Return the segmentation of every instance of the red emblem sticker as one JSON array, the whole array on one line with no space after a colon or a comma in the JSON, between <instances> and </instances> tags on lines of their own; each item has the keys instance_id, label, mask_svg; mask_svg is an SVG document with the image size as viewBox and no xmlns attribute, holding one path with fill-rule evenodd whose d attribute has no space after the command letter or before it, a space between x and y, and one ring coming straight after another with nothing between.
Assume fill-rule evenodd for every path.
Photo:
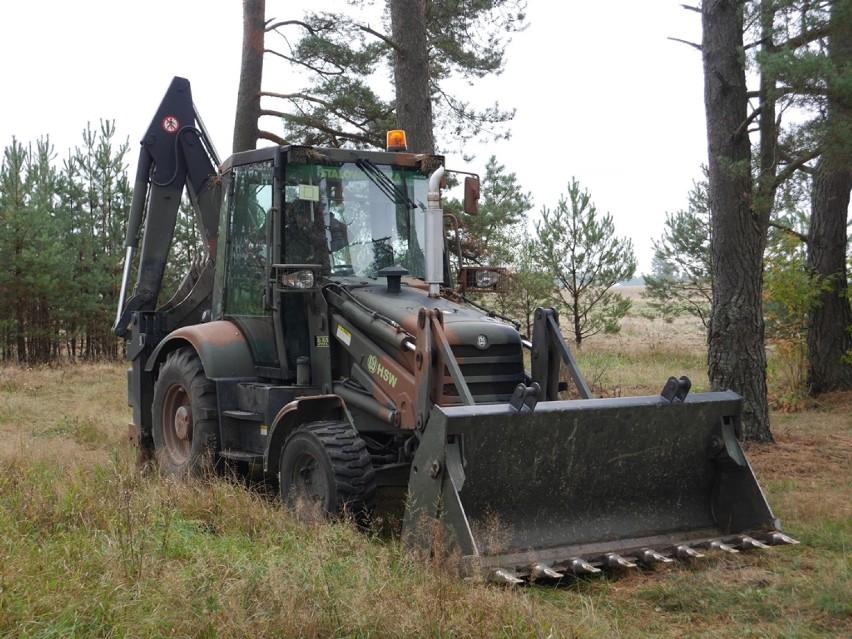
<instances>
[{"instance_id":1,"label":"red emblem sticker","mask_svg":"<svg viewBox=\"0 0 852 639\"><path fill-rule=\"evenodd\" d=\"M168 133L173 134L177 132L179 128L179 123L176 117L172 116L166 116L162 121L162 129Z\"/></svg>"}]
</instances>

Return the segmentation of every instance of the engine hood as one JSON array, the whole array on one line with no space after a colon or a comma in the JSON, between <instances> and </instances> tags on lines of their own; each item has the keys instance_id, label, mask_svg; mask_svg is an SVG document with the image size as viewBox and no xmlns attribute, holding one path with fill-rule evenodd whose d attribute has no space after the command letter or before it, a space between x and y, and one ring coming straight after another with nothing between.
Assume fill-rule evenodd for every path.
<instances>
[{"instance_id":1,"label":"engine hood","mask_svg":"<svg viewBox=\"0 0 852 639\"><path fill-rule=\"evenodd\" d=\"M493 345L510 344L520 344L521 340L520 334L511 327L496 319L489 317L479 310L444 298L430 298L425 290L418 286L419 280L403 281L399 292L389 292L384 280L380 279L373 284L347 288L353 297L366 307L397 322L409 333L416 334L418 314L422 308L439 310L442 314L445 331L451 344L470 344L483 349Z\"/></svg>"}]
</instances>

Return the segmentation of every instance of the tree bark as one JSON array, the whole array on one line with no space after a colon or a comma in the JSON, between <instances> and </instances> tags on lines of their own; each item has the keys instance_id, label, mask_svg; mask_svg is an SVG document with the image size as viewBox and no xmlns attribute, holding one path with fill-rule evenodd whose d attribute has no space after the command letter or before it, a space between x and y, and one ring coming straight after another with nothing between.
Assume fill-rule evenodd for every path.
<instances>
[{"instance_id":1,"label":"tree bark","mask_svg":"<svg viewBox=\"0 0 852 639\"><path fill-rule=\"evenodd\" d=\"M265 0L243 0L243 39L240 78L238 90L233 139L233 152L255 149L259 137L260 97L263 63L265 24Z\"/></svg>"},{"instance_id":2,"label":"tree bark","mask_svg":"<svg viewBox=\"0 0 852 639\"><path fill-rule=\"evenodd\" d=\"M396 101L397 127L406 131L409 151L417 153L434 153L433 117L429 83L430 78L424 0L389 0L391 21L392 37L396 47L394 53L394 78Z\"/></svg>"},{"instance_id":3,"label":"tree bark","mask_svg":"<svg viewBox=\"0 0 852 639\"><path fill-rule=\"evenodd\" d=\"M816 395L833 390L852 389L852 366L841 359L852 350L852 311L847 293L846 246L846 221L852 185L852 172L847 164L837 164L824 156L818 163L813 179L812 192L812 215L807 257L809 269L825 283L815 307L810 314L808 326L808 387L811 394Z\"/></svg>"},{"instance_id":4,"label":"tree bark","mask_svg":"<svg viewBox=\"0 0 852 639\"><path fill-rule=\"evenodd\" d=\"M817 165L812 184L812 214L807 257L809 269L827 285L821 292L816 306L810 314L808 329L808 391L815 395L831 390L852 389L852 365L841 360L852 351L852 308L847 293L848 274L846 266L847 220L852 184L852 169L850 162L852 151L852 89L849 85L848 77L852 54L852 0L842 0L833 4L829 21L829 59L839 78L829 80L826 135L823 144L823 154Z\"/></svg>"},{"instance_id":5,"label":"tree bark","mask_svg":"<svg viewBox=\"0 0 852 639\"><path fill-rule=\"evenodd\" d=\"M702 5L704 86L707 127L709 182L708 195L714 280L713 303L708 334L708 374L713 391L730 389L743 396L742 436L745 440L772 441L769 425L762 302L762 263L768 219L754 210L750 143L745 123L748 103L744 70L742 0L705 0Z\"/></svg>"}]
</instances>

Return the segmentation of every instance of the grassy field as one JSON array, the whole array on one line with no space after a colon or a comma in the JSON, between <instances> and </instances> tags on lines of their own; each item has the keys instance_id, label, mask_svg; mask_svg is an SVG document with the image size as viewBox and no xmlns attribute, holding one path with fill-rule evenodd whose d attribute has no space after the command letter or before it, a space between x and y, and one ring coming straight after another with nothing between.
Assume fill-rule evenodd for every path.
<instances>
[{"instance_id":1,"label":"grassy field","mask_svg":"<svg viewBox=\"0 0 852 639\"><path fill-rule=\"evenodd\" d=\"M419 561L391 538L357 531L348 524L307 525L296 521L265 495L223 479L194 484L177 483L139 469L125 439L128 415L123 365L88 365L40 369L0 368L0 637L774 637L852 637L852 589L850 583L852 532L852 392L825 397L805 412L773 414L774 446L750 447L748 453L768 498L786 531L803 544L588 578L570 578L556 586L508 588L459 580L449 566ZM629 318L620 336L590 339L578 358L600 394L629 395L658 392L669 375L689 374L696 388L706 387L701 329L687 322L673 325L655 324L636 316Z\"/></svg>"}]
</instances>

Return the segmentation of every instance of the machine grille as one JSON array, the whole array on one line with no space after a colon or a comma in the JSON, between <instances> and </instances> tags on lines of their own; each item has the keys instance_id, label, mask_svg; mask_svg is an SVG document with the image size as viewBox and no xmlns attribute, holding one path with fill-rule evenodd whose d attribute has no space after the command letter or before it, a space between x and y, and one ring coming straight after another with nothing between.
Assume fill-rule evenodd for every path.
<instances>
[{"instance_id":1,"label":"machine grille","mask_svg":"<svg viewBox=\"0 0 852 639\"><path fill-rule=\"evenodd\" d=\"M461 372L476 403L499 403L508 402L516 386L525 380L522 347L518 344L496 344L483 349L468 345L452 346L452 351L459 365ZM445 366L442 405L454 405L462 402L459 392L452 380L449 370Z\"/></svg>"}]
</instances>

